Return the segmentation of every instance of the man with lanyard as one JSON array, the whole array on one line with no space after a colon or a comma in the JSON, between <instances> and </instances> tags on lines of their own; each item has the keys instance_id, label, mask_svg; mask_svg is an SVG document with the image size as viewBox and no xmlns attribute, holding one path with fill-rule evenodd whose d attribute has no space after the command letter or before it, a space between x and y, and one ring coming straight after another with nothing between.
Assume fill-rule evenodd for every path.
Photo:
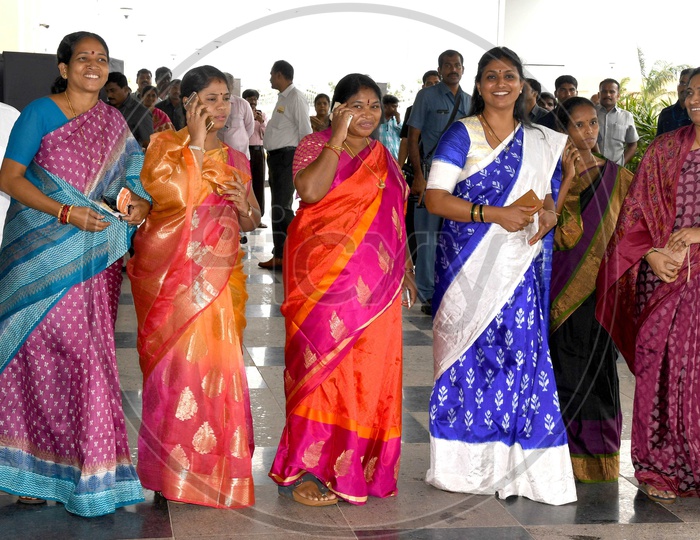
<instances>
[{"instance_id":1,"label":"man with lanyard","mask_svg":"<svg viewBox=\"0 0 700 540\"><path fill-rule=\"evenodd\" d=\"M414 213L415 232L417 241L416 280L419 296L422 302L421 311L427 314L432 314L432 299L434 288L434 273L437 239L441 218L428 212L423 202L423 198L427 181L427 176L435 149L442 135L453 121L467 116L471 103L471 96L460 88L460 82L464 71L462 54L454 50L445 50L438 58L438 71L442 81L436 85L423 89L417 94L408 123L409 127L408 140L409 156L414 172L414 178L411 193L418 197Z\"/></svg>"}]
</instances>

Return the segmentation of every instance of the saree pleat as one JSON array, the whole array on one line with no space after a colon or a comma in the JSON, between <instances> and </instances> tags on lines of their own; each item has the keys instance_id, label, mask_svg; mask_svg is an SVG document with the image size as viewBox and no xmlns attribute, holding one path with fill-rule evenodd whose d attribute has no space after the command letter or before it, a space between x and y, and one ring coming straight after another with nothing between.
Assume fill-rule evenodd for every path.
<instances>
[{"instance_id":1,"label":"saree pleat","mask_svg":"<svg viewBox=\"0 0 700 540\"><path fill-rule=\"evenodd\" d=\"M127 249L134 229L108 215L109 227L100 233L87 233L72 226L59 224L56 218L24 206L12 200L0 260L0 369L5 368L0 375L0 490L62 502L68 511L88 518L113 512L116 508L143 500L143 493L131 461L117 369L114 330L121 285L121 257ZM39 151L25 173L28 180L48 195L62 203L88 206L100 212L99 202L104 194L115 195L124 186L147 198L137 178L144 157L119 112L100 101L96 106L43 137ZM98 148L101 161L90 160Z\"/></svg>"},{"instance_id":2,"label":"saree pleat","mask_svg":"<svg viewBox=\"0 0 700 540\"><path fill-rule=\"evenodd\" d=\"M242 332L245 325L244 308L247 297L238 236L239 230L237 208L217 194L219 187L232 179L234 168L238 169L249 186L249 175L231 149L224 153L217 150L205 154L202 171L196 166L192 152L186 145L189 137L186 129L179 132L165 131L153 137L147 153L143 176L144 186L153 198L153 209L134 240L135 256L127 263L139 325L138 347L144 379L142 426L139 433L138 472L144 486L162 493L167 499L221 508L251 506L254 502L251 462L254 447L248 388L242 354Z\"/></svg>"},{"instance_id":3,"label":"saree pleat","mask_svg":"<svg viewBox=\"0 0 700 540\"><path fill-rule=\"evenodd\" d=\"M285 300L282 309L286 324L285 381L287 420L270 474L278 484L289 485L307 471L312 473L341 497L353 504L363 504L369 496L384 497L395 494L399 467L401 424L401 307L400 293L403 280L406 236L403 214L408 190L395 162L381 144L375 142L354 160L342 153L332 188L320 203L302 206L289 228L284 260ZM308 161L316 158L330 135L328 131L309 135L298 148L296 159ZM385 181L385 189L377 188L379 177Z\"/></svg>"},{"instance_id":4,"label":"saree pleat","mask_svg":"<svg viewBox=\"0 0 700 540\"><path fill-rule=\"evenodd\" d=\"M580 482L617 481L619 474L619 453L622 425L622 418L616 362L618 354L610 336L595 318L595 281L605 249L614 230L622 203L629 187L632 175L629 171L607 160L601 167L591 170L585 177L575 176L567 196L555 235L553 267L550 346L562 411L567 428L568 441L575 475Z\"/></svg>"}]
</instances>

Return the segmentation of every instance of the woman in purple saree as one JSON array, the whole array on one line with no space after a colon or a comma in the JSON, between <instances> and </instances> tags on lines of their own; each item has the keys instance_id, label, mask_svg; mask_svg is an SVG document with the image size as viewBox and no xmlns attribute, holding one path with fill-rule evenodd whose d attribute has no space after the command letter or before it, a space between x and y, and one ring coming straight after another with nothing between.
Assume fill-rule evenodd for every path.
<instances>
[{"instance_id":1,"label":"woman in purple saree","mask_svg":"<svg viewBox=\"0 0 700 540\"><path fill-rule=\"evenodd\" d=\"M119 111L97 100L108 73L108 48L102 39L94 34L81 32L65 36L58 49L59 70L67 83L65 92L36 100L26 107L13 129L0 176L0 188L12 197L0 253L0 489L20 496L22 502L39 503L48 498L63 503L68 511L86 517L105 514L143 499L142 489L131 461L117 373L114 328L121 282L122 257L128 248L135 226L144 219L150 206L138 180L143 156ZM133 202L129 214L118 220L98 205L103 198L116 200L121 188L129 187Z\"/></svg>"},{"instance_id":2,"label":"woman in purple saree","mask_svg":"<svg viewBox=\"0 0 700 540\"><path fill-rule=\"evenodd\" d=\"M615 232L608 247L598 275L596 316L612 337L636 377L632 427L632 460L640 487L652 500L671 504L678 496L700 496L700 339L700 248L700 106L700 68L692 72L686 95L686 107L693 123L654 139L640 163L622 208Z\"/></svg>"}]
</instances>

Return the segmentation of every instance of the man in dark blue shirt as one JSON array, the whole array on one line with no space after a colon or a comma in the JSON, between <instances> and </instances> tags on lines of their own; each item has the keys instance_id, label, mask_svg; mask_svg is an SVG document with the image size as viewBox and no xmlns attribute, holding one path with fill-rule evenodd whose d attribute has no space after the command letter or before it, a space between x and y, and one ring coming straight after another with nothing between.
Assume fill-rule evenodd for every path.
<instances>
[{"instance_id":1,"label":"man in dark blue shirt","mask_svg":"<svg viewBox=\"0 0 700 540\"><path fill-rule=\"evenodd\" d=\"M691 123L691 120L684 105L685 97L685 90L689 81L689 77L692 69L688 68L681 71L677 88L678 98L677 102L670 106L663 109L659 115L658 120L656 137L666 132L672 131Z\"/></svg>"},{"instance_id":2,"label":"man in dark blue shirt","mask_svg":"<svg viewBox=\"0 0 700 540\"><path fill-rule=\"evenodd\" d=\"M408 139L409 157L415 174L410 193L418 197L414 215L415 232L417 241L416 274L416 282L422 305L421 310L428 315L432 313L431 303L434 289L434 272L436 249L436 240L441 221L440 217L429 213L422 202L426 186L425 170L429 169L433 154L441 136L447 128L450 119L455 120L466 117L470 109L471 96L460 88L460 82L464 71L462 54L453 50L448 50L439 55L438 70L442 81L436 85L423 89L417 94L408 123L409 127Z\"/></svg>"}]
</instances>

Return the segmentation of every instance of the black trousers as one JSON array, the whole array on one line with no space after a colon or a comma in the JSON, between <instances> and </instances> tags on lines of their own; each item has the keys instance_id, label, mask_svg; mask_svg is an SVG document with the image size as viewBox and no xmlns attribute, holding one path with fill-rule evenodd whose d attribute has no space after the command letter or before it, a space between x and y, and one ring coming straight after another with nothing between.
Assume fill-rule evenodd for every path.
<instances>
[{"instance_id":1,"label":"black trousers","mask_svg":"<svg viewBox=\"0 0 700 540\"><path fill-rule=\"evenodd\" d=\"M294 190L292 169L295 147L287 147L268 152L267 162L269 170L269 179L271 198L271 213L273 240L273 257L282 258L288 227L294 216L292 208Z\"/></svg>"},{"instance_id":2,"label":"black trousers","mask_svg":"<svg viewBox=\"0 0 700 540\"><path fill-rule=\"evenodd\" d=\"M262 146L249 146L250 156L250 164L252 180L252 188L257 201L258 201L262 215L264 215L265 209L265 176L266 172L265 157L265 153Z\"/></svg>"}]
</instances>

